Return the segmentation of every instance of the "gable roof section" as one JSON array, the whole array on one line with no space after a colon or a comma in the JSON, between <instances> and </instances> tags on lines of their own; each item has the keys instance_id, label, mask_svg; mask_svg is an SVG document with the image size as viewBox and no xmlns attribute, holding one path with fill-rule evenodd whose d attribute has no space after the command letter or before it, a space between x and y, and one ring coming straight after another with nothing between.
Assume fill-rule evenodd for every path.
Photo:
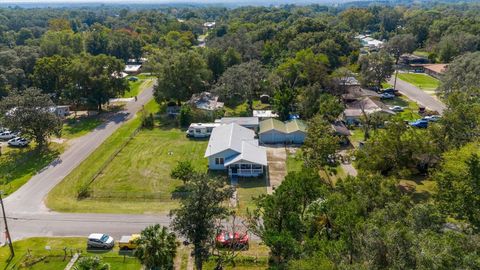
<instances>
[{"instance_id":1,"label":"gable roof section","mask_svg":"<svg viewBox=\"0 0 480 270\"><path fill-rule=\"evenodd\" d=\"M259 134L260 134L273 130L279 131L277 132L287 133L287 130L285 124L279 120L270 118L270 119L265 120L260 122Z\"/></svg>"},{"instance_id":2,"label":"gable roof section","mask_svg":"<svg viewBox=\"0 0 480 270\"><path fill-rule=\"evenodd\" d=\"M255 136L255 131L243 127L235 123L232 123L227 125L222 125L214 128L210 137L208 145L205 153L205 157L209 157L229 149L241 154L243 141L254 140Z\"/></svg>"},{"instance_id":3,"label":"gable roof section","mask_svg":"<svg viewBox=\"0 0 480 270\"><path fill-rule=\"evenodd\" d=\"M228 124L235 123L242 126L257 126L259 125L259 121L258 117L224 117L220 119L220 123L224 124Z\"/></svg>"},{"instance_id":4,"label":"gable roof section","mask_svg":"<svg viewBox=\"0 0 480 270\"><path fill-rule=\"evenodd\" d=\"M240 154L235 156L234 156L230 159L225 160L225 166L228 166L237 162L241 161L245 161L266 166L267 166L267 159L266 148L258 146L258 141L254 144L253 145L251 141L243 141L242 144L242 150Z\"/></svg>"},{"instance_id":5,"label":"gable roof section","mask_svg":"<svg viewBox=\"0 0 480 270\"><path fill-rule=\"evenodd\" d=\"M303 121L298 119L296 119L286 122L285 126L287 131L287 133L291 133L299 131L302 132L306 132L306 125Z\"/></svg>"}]
</instances>

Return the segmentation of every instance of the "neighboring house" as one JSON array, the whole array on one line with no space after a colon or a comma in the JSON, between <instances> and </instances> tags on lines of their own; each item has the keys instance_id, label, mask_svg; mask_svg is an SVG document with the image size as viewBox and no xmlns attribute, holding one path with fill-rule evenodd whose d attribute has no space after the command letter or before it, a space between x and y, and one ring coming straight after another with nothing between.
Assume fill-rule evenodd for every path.
<instances>
[{"instance_id":1,"label":"neighboring house","mask_svg":"<svg viewBox=\"0 0 480 270\"><path fill-rule=\"evenodd\" d=\"M56 115L61 118L64 118L71 114L70 113L69 106L65 105L57 105L59 106L50 107L50 112L54 113Z\"/></svg>"},{"instance_id":2,"label":"neighboring house","mask_svg":"<svg viewBox=\"0 0 480 270\"><path fill-rule=\"evenodd\" d=\"M257 117L261 120L264 120L270 118L274 118L278 117L278 114L275 113L271 110L253 110L253 117Z\"/></svg>"},{"instance_id":3,"label":"neighboring house","mask_svg":"<svg viewBox=\"0 0 480 270\"><path fill-rule=\"evenodd\" d=\"M342 94L342 98L345 103L352 102L362 99L366 97L380 97L380 95L374 91L363 88L358 85L347 86L346 93Z\"/></svg>"},{"instance_id":4,"label":"neighboring house","mask_svg":"<svg viewBox=\"0 0 480 270\"><path fill-rule=\"evenodd\" d=\"M214 28L216 26L216 22L214 21L212 22L205 22L203 25L205 28L210 29Z\"/></svg>"},{"instance_id":5,"label":"neighboring house","mask_svg":"<svg viewBox=\"0 0 480 270\"><path fill-rule=\"evenodd\" d=\"M384 42L373 38L368 35L358 35L354 38L359 39L362 46L369 51L376 51L384 46Z\"/></svg>"},{"instance_id":6,"label":"neighboring house","mask_svg":"<svg viewBox=\"0 0 480 270\"><path fill-rule=\"evenodd\" d=\"M348 129L343 122L339 121L335 121L331 126L333 130L335 135L340 139L340 144L345 145L346 145L350 142L349 141L348 137L351 136L351 132Z\"/></svg>"},{"instance_id":7,"label":"neighboring house","mask_svg":"<svg viewBox=\"0 0 480 270\"><path fill-rule=\"evenodd\" d=\"M306 125L302 120L296 119L290 121L282 122L276 119L271 118L260 122L259 139L261 143L268 144L276 144L280 143L285 144L300 144L304 143L306 135Z\"/></svg>"},{"instance_id":8,"label":"neighboring house","mask_svg":"<svg viewBox=\"0 0 480 270\"><path fill-rule=\"evenodd\" d=\"M140 73L140 68L141 70L142 65L137 64L133 64L131 65L126 65L124 71L125 73L130 74L136 74Z\"/></svg>"},{"instance_id":9,"label":"neighboring house","mask_svg":"<svg viewBox=\"0 0 480 270\"><path fill-rule=\"evenodd\" d=\"M430 62L428 58L411 54L404 54L400 56L399 60L399 64L406 65L410 65L426 64Z\"/></svg>"},{"instance_id":10,"label":"neighboring house","mask_svg":"<svg viewBox=\"0 0 480 270\"><path fill-rule=\"evenodd\" d=\"M199 138L205 138L210 137L211 134L214 128L219 126L222 124L218 123L192 123L189 127L186 133L188 137Z\"/></svg>"},{"instance_id":11,"label":"neighboring house","mask_svg":"<svg viewBox=\"0 0 480 270\"><path fill-rule=\"evenodd\" d=\"M219 120L214 121L218 122L224 125L235 123L243 127L244 127L257 131L259 126L259 118L257 117L224 117Z\"/></svg>"},{"instance_id":12,"label":"neighboring house","mask_svg":"<svg viewBox=\"0 0 480 270\"><path fill-rule=\"evenodd\" d=\"M230 176L251 177L256 177L264 174L267 163L267 158L266 149L258 145L258 140L255 139L255 131L241 126L235 123L223 125L214 128L210 137L208 145L204 156L208 159L208 165L210 170L227 170Z\"/></svg>"},{"instance_id":13,"label":"neighboring house","mask_svg":"<svg viewBox=\"0 0 480 270\"><path fill-rule=\"evenodd\" d=\"M218 96L213 94L209 92L202 92L197 94L193 94L191 98L188 102L191 105L199 109L200 109L208 111L212 111L223 108L224 107L224 103L218 101Z\"/></svg>"},{"instance_id":14,"label":"neighboring house","mask_svg":"<svg viewBox=\"0 0 480 270\"><path fill-rule=\"evenodd\" d=\"M346 123L350 125L353 124L360 124L360 119L364 114L369 115L373 113L379 112L392 115L396 113L385 107L385 105L379 101L373 100L370 96L346 105L346 109L344 110L343 117Z\"/></svg>"},{"instance_id":15,"label":"neighboring house","mask_svg":"<svg viewBox=\"0 0 480 270\"><path fill-rule=\"evenodd\" d=\"M441 75L445 72L448 66L448 64L426 64L428 65L424 65L424 69L425 73L429 75L438 79L440 79Z\"/></svg>"}]
</instances>

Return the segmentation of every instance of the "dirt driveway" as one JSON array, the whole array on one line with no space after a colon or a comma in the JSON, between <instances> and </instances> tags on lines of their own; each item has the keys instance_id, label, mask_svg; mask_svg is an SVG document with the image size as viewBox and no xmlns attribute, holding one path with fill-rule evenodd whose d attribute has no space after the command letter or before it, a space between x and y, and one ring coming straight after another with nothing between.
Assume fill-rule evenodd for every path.
<instances>
[{"instance_id":1,"label":"dirt driveway","mask_svg":"<svg viewBox=\"0 0 480 270\"><path fill-rule=\"evenodd\" d=\"M272 194L275 188L279 186L282 182L287 174L286 165L286 158L287 160L286 150L284 145L272 145L267 147L268 174L269 178L269 185L267 188L267 193Z\"/></svg>"}]
</instances>

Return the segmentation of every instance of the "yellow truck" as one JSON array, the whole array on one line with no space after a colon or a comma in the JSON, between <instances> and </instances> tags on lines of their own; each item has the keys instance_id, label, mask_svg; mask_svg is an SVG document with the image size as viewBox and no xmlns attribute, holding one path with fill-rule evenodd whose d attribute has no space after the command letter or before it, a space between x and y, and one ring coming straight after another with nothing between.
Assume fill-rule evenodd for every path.
<instances>
[{"instance_id":1,"label":"yellow truck","mask_svg":"<svg viewBox=\"0 0 480 270\"><path fill-rule=\"evenodd\" d=\"M136 241L140 236L140 234L133 234L129 236L122 236L119 241L118 243L120 251L121 250L132 250L136 248L137 246Z\"/></svg>"}]
</instances>

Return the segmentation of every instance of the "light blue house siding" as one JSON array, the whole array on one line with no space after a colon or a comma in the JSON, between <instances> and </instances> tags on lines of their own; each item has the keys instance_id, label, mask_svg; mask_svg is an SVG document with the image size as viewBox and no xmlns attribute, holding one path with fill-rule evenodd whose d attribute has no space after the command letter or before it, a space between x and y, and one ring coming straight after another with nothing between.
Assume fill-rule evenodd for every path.
<instances>
[{"instance_id":1,"label":"light blue house siding","mask_svg":"<svg viewBox=\"0 0 480 270\"><path fill-rule=\"evenodd\" d=\"M297 132L293 132L286 135L286 138L287 142L295 144L303 144L305 140L306 135L305 132L299 131L295 131Z\"/></svg>"},{"instance_id":2,"label":"light blue house siding","mask_svg":"<svg viewBox=\"0 0 480 270\"><path fill-rule=\"evenodd\" d=\"M208 165L210 170L224 170L226 169L224 165L225 161L226 160L231 157L238 154L237 152L230 149L226 150L208 157Z\"/></svg>"},{"instance_id":3,"label":"light blue house siding","mask_svg":"<svg viewBox=\"0 0 480 270\"><path fill-rule=\"evenodd\" d=\"M286 134L281 132L274 129L272 129L272 130L265 132L259 135L259 138L260 142L267 144L285 143L286 139Z\"/></svg>"}]
</instances>

